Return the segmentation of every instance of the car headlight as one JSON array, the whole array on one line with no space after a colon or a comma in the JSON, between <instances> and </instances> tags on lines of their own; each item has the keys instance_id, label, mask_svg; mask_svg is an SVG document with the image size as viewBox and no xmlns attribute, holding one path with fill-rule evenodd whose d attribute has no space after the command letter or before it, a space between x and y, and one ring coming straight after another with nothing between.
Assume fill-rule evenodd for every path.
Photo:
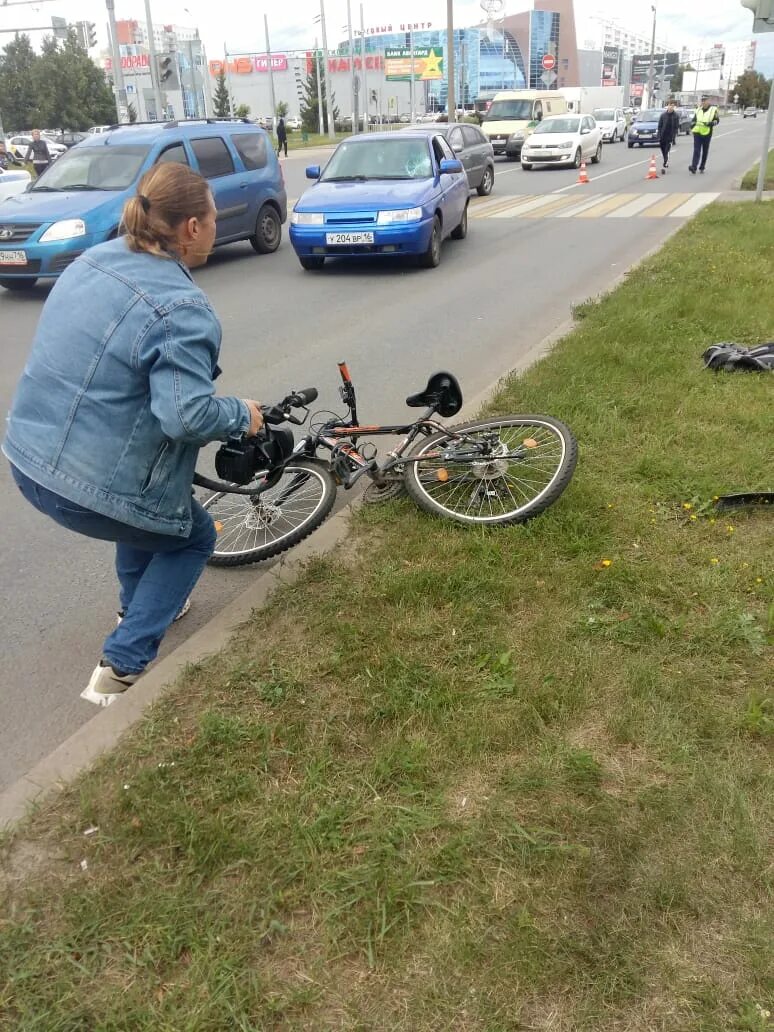
<instances>
[{"instance_id":1,"label":"car headlight","mask_svg":"<svg viewBox=\"0 0 774 1032\"><path fill-rule=\"evenodd\" d=\"M306 225L319 226L324 224L324 213L320 212L304 212L292 211L290 220L292 225Z\"/></svg>"},{"instance_id":2,"label":"car headlight","mask_svg":"<svg viewBox=\"0 0 774 1032\"><path fill-rule=\"evenodd\" d=\"M629 134L632 135L638 135L639 130L637 128L631 127L629 130Z\"/></svg>"},{"instance_id":3,"label":"car headlight","mask_svg":"<svg viewBox=\"0 0 774 1032\"><path fill-rule=\"evenodd\" d=\"M569 141L565 141L558 145L558 148L562 150L572 148L574 141L570 140Z\"/></svg>"},{"instance_id":4,"label":"car headlight","mask_svg":"<svg viewBox=\"0 0 774 1032\"><path fill-rule=\"evenodd\" d=\"M86 227L83 219L72 219L59 221L50 226L40 238L40 243L45 243L65 240L82 236L86 234Z\"/></svg>"},{"instance_id":5,"label":"car headlight","mask_svg":"<svg viewBox=\"0 0 774 1032\"><path fill-rule=\"evenodd\" d=\"M524 140L525 136L524 131L520 131L513 133L510 137L510 141L515 142Z\"/></svg>"},{"instance_id":6,"label":"car headlight","mask_svg":"<svg viewBox=\"0 0 774 1032\"><path fill-rule=\"evenodd\" d=\"M384 225L422 220L422 207L414 207L409 209L381 211L378 213L377 224Z\"/></svg>"}]
</instances>

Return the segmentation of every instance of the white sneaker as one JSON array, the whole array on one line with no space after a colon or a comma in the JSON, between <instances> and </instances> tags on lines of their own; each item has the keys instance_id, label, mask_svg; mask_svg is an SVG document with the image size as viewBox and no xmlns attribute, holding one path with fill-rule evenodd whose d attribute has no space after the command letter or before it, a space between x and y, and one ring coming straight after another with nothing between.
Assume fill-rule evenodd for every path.
<instances>
[{"instance_id":1,"label":"white sneaker","mask_svg":"<svg viewBox=\"0 0 774 1032\"><path fill-rule=\"evenodd\" d=\"M184 603L181 609L175 617L173 622L176 622L183 618L189 611L191 607L191 597L189 596ZM121 623L124 615L123 611L119 611L117 615L117 626Z\"/></svg>"},{"instance_id":2,"label":"white sneaker","mask_svg":"<svg viewBox=\"0 0 774 1032\"><path fill-rule=\"evenodd\" d=\"M87 686L80 694L81 698L94 704L103 707L110 705L114 700L136 682L140 674L122 674L117 672L102 659L93 672Z\"/></svg>"}]
</instances>

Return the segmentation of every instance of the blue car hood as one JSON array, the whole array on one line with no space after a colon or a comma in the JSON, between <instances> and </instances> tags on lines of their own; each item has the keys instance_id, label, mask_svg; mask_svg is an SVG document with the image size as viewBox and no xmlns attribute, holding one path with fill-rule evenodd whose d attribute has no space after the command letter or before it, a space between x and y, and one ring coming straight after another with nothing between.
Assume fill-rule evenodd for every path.
<instances>
[{"instance_id":1,"label":"blue car hood","mask_svg":"<svg viewBox=\"0 0 774 1032\"><path fill-rule=\"evenodd\" d=\"M83 218L97 209L104 207L113 207L123 193L119 191L81 191L48 193L44 191L35 191L16 195L0 203L0 219L16 219L45 222L76 218Z\"/></svg>"},{"instance_id":2,"label":"blue car hood","mask_svg":"<svg viewBox=\"0 0 774 1032\"><path fill-rule=\"evenodd\" d=\"M650 131L658 129L658 121L638 121L633 124L632 128L636 128L637 130L644 129Z\"/></svg>"},{"instance_id":3,"label":"blue car hood","mask_svg":"<svg viewBox=\"0 0 774 1032\"><path fill-rule=\"evenodd\" d=\"M340 211L354 211L408 208L421 205L433 188L433 179L412 180L371 180L364 182L319 182L305 192L295 206L297 211L317 211L334 209Z\"/></svg>"}]
</instances>

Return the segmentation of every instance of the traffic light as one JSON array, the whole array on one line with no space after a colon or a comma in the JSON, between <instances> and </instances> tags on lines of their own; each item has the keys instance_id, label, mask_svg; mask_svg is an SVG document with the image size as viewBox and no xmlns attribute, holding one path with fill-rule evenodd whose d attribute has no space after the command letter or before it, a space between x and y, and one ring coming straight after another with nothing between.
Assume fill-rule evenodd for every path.
<instances>
[{"instance_id":1,"label":"traffic light","mask_svg":"<svg viewBox=\"0 0 774 1032\"><path fill-rule=\"evenodd\" d=\"M759 32L774 31L774 0L741 0L742 6L754 12L753 32Z\"/></svg>"},{"instance_id":2,"label":"traffic light","mask_svg":"<svg viewBox=\"0 0 774 1032\"><path fill-rule=\"evenodd\" d=\"M97 43L96 27L95 23L87 22L86 24L88 48L92 48L96 47Z\"/></svg>"},{"instance_id":3,"label":"traffic light","mask_svg":"<svg viewBox=\"0 0 774 1032\"><path fill-rule=\"evenodd\" d=\"M370 95L371 103L377 104L378 98L377 92L374 88L370 90Z\"/></svg>"},{"instance_id":4,"label":"traffic light","mask_svg":"<svg viewBox=\"0 0 774 1032\"><path fill-rule=\"evenodd\" d=\"M157 58L157 67L158 83L166 89L173 90L179 89L180 87L176 56L174 53L161 54Z\"/></svg>"}]
</instances>

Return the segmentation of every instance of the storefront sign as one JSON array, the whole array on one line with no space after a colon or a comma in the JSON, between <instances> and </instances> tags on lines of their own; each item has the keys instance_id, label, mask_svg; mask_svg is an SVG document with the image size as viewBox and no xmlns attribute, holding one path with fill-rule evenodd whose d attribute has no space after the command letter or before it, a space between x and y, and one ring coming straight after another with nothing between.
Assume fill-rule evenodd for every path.
<instances>
[{"instance_id":1,"label":"storefront sign","mask_svg":"<svg viewBox=\"0 0 774 1032\"><path fill-rule=\"evenodd\" d=\"M341 72L346 73L350 72L350 62L348 57L329 57L328 62L328 72L333 74ZM366 55L365 62L366 70L381 70L383 67L383 61L381 55ZM355 70L362 70L363 65L361 57L354 57L354 66ZM311 57L307 62L311 64Z\"/></svg>"},{"instance_id":2,"label":"storefront sign","mask_svg":"<svg viewBox=\"0 0 774 1032\"><path fill-rule=\"evenodd\" d=\"M618 86L620 78L620 70L621 52L619 47L607 45L603 47L602 79L601 86Z\"/></svg>"},{"instance_id":3,"label":"storefront sign","mask_svg":"<svg viewBox=\"0 0 774 1032\"><path fill-rule=\"evenodd\" d=\"M357 36L363 35L368 36L397 33L414 32L430 30L432 27L432 22L411 22L397 23L398 22L366 28L362 34L359 30L354 30L353 34Z\"/></svg>"},{"instance_id":4,"label":"storefront sign","mask_svg":"<svg viewBox=\"0 0 774 1032\"><path fill-rule=\"evenodd\" d=\"M269 72L269 55L253 55L237 57L228 61L220 60L213 60L209 62L209 72L212 77L216 77L227 72L231 74L248 75L255 72L264 73ZM272 54L270 59L272 72L281 72L288 69L288 57L284 54Z\"/></svg>"},{"instance_id":5,"label":"storefront sign","mask_svg":"<svg viewBox=\"0 0 774 1032\"><path fill-rule=\"evenodd\" d=\"M441 47L414 47L413 52L413 68L415 81L439 80L443 78L443 51ZM409 47L386 48L384 62L385 76L388 81L410 81L412 76L412 51Z\"/></svg>"},{"instance_id":6,"label":"storefront sign","mask_svg":"<svg viewBox=\"0 0 774 1032\"><path fill-rule=\"evenodd\" d=\"M146 54L134 54L121 57L122 72L139 74L150 69L150 57ZM103 64L105 71L110 72L113 66L111 58L106 58Z\"/></svg>"}]
</instances>

